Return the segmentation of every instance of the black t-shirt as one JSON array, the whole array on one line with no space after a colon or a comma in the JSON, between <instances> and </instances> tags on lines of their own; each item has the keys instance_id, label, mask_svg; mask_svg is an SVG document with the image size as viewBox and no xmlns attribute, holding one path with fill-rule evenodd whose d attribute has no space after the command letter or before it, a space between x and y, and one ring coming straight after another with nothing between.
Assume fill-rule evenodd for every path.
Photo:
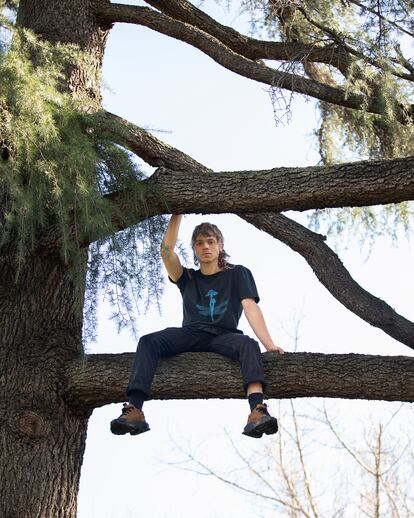
<instances>
[{"instance_id":1,"label":"black t-shirt","mask_svg":"<svg viewBox=\"0 0 414 518\"><path fill-rule=\"evenodd\" d=\"M252 297L256 302L260 302L254 279L250 270L240 265L231 265L226 269L211 275L205 275L198 270L183 268L183 273L176 283L181 293L183 300L183 326L193 326L217 334L224 332L237 332L237 327L242 311L241 300Z\"/></svg>"}]
</instances>

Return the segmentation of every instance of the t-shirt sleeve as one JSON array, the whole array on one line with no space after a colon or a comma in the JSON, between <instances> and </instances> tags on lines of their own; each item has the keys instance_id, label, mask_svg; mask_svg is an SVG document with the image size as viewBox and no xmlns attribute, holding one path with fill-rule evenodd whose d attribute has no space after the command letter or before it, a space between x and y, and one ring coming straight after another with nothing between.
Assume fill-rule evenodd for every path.
<instances>
[{"instance_id":1,"label":"t-shirt sleeve","mask_svg":"<svg viewBox=\"0 0 414 518\"><path fill-rule=\"evenodd\" d=\"M182 293L188 281L189 277L189 273L187 268L183 267L183 271L181 276L180 277L177 281L173 281L169 276L168 278L172 283L177 285L177 286L180 290Z\"/></svg>"},{"instance_id":2,"label":"t-shirt sleeve","mask_svg":"<svg viewBox=\"0 0 414 518\"><path fill-rule=\"evenodd\" d=\"M247 298L253 298L257 304L260 300L257 289L253 276L251 272L248 268L241 266L236 266L235 277L237 287L237 291L238 295L240 301Z\"/></svg>"}]
</instances>

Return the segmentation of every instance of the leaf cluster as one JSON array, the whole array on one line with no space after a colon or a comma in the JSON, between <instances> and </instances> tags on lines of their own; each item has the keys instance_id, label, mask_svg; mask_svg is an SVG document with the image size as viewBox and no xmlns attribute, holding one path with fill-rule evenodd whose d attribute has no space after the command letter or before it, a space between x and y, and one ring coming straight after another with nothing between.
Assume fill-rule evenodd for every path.
<instances>
[{"instance_id":1,"label":"leaf cluster","mask_svg":"<svg viewBox=\"0 0 414 518\"><path fill-rule=\"evenodd\" d=\"M414 63L404 55L409 55L414 36L414 18L412 14L412 1L406 0L305 0L298 2L294 0L244 0L241 7L250 13L254 30L266 31L267 35L280 41L305 43L316 47L331 45L343 51L342 58L329 64L313 63L305 59L300 66L295 65L295 73L300 73L323 84L343 89L347 95L355 94L366 99L366 108L373 99L380 114L371 113L367 110L353 110L333 104L319 102L320 118L319 128L315 132L322 164L326 164L363 159L393 158L414 155L414 122L412 118L412 107L414 103ZM357 229L361 238L368 237L371 241L375 235L385 233L398 234L398 226L408 230L413 210L409 202L382 209L366 208L316 211L311 217L311 223L317 227L323 224L327 233L340 234L348 230L351 234ZM284 63L285 68L293 65Z\"/></svg>"},{"instance_id":2,"label":"leaf cluster","mask_svg":"<svg viewBox=\"0 0 414 518\"><path fill-rule=\"evenodd\" d=\"M158 243L165 224L164 217L156 218L145 224L131 226L127 231L117 233L118 229L132 224L116 204L111 203L108 195L119 192L124 193L126 207L145 203L144 174L139 170L130 154L107 138L99 129L99 118L87 113L88 101L70 94L66 86L65 71L84 59L77 47L40 41L31 32L13 28L13 35L10 41L4 40L0 60L0 249L12 251L16 259L17 276L28 255L42 245L45 235L49 235L65 262L71 266L70 273L79 289L79 301L83 299L85 260L85 247L91 240L100 239L90 247L89 262L90 272L87 277L87 302L90 330L95 320L97 290L104 288L109 293L110 299L118 309L119 322L132 322L126 315L132 311L131 290L136 298L158 296L161 284L158 268Z\"/></svg>"},{"instance_id":3,"label":"leaf cluster","mask_svg":"<svg viewBox=\"0 0 414 518\"><path fill-rule=\"evenodd\" d=\"M327 85L343 89L347 95L354 94L366 98L366 104L375 99L377 111L382 115L372 115L366 111L350 110L331 104L321 103L321 129L327 137L318 139L323 162L343 159L340 152L345 145L349 151L363 157L381 156L389 158L406 155L412 152L413 130L409 112L414 100L414 66L404 55L414 41L412 3L402 0L368 1L350 0L346 1L308 0L297 2L293 0L243 0L242 7L250 12L253 21L261 20L262 26L272 38L288 42L298 42L316 47L332 46L343 51L340 57L333 57L331 64L313 63L305 59L302 63L302 74ZM336 148L330 145L332 141L340 142Z\"/></svg>"}]
</instances>

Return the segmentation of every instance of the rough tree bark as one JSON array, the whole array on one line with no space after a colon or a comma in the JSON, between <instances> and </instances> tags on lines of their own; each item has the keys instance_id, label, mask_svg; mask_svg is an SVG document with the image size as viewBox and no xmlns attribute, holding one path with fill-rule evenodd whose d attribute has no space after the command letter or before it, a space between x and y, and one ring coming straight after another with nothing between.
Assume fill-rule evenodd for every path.
<instances>
[{"instance_id":1,"label":"rough tree bark","mask_svg":"<svg viewBox=\"0 0 414 518\"><path fill-rule=\"evenodd\" d=\"M353 399L377 399L389 401L414 401L414 358L402 356L387 357L352 354L288 353L281 356L270 353L264 353L263 358L268 385L266 395L271 398L316 397L337 397ZM212 353L186 353L178 356L160 361L151 391L151 399L226 398L243 398L242 381L239 364ZM67 396L86 411L112 402L123 401L125 397L125 390L134 356L133 352L121 354L92 354L81 360L75 360L68 375ZM185 383L181 382L185 376ZM382 380L380 385L378 379Z\"/></svg>"},{"instance_id":2,"label":"rough tree bark","mask_svg":"<svg viewBox=\"0 0 414 518\"><path fill-rule=\"evenodd\" d=\"M123 399L132 355L82 355L81 296L67 275L67 268L59 254L59 243L52 227L45 234L34 255L29 257L17 276L13 254L0 256L0 516L6 518L75 518L76 499L89 415L94 407ZM344 166L330 169L312 168L299 171L282 169L275 171L214 174L201 164L114 116L102 113L116 125L104 130L152 165L165 168L147 182L152 191L163 193L163 197L149 194L146 214L131 210L133 220L171 210L250 213L258 210L306 209L312 207L391 202L412 199L414 194L413 158L385 163L355 165L353 170ZM197 46L229 68L248 77L262 78L266 83L285 82L299 91L360 109L362 101L310 80L293 80L290 75L276 76L274 70L251 60L263 53L278 59L277 52L305 54L316 61L331 60L331 52L340 60L341 48L308 49L273 45L248 39L249 50L242 56L243 43L238 34L211 24L211 20L201 17L193 30L189 25L148 9L111 6L109 0L20 0L18 23L52 42L62 41L79 45L88 58L81 64L66 71L68 88L75 93L86 93L90 100L90 112L100 110L100 80L105 43L112 22L122 20L146 24ZM265 356L270 385L269 394L276 397L321 396L413 401L414 397L412 359L402 357L388 358L339 355L287 355L281 359ZM160 398L215 397L242 397L239 368L232 362L211 354L195 361L191 354L160 363L152 396ZM406 342L411 343L410 324L395 320L401 333L409 334ZM200 191L199 173L210 196L197 198L194 194ZM194 373L183 392L183 371ZM122 192L113 197L114 203L122 204ZM169 3L154 1L153 5L168 7ZM378 108L374 98L369 106L375 112ZM220 387L216 382L217 372L222 372ZM388 383L377 383L378 375ZM215 207L210 204L215 192ZM274 227L265 229L271 233L275 231Z\"/></svg>"},{"instance_id":3,"label":"rough tree bark","mask_svg":"<svg viewBox=\"0 0 414 518\"><path fill-rule=\"evenodd\" d=\"M20 26L30 29L43 38L53 43L59 42L77 45L84 53L85 59L80 66L75 66L67 71L67 78L68 88L75 93L86 93L89 99L91 111L101 108L101 95L100 91L102 67L105 45L111 24L106 24L96 18L95 10L110 4L109 0L20 0L17 22Z\"/></svg>"},{"instance_id":4,"label":"rough tree bark","mask_svg":"<svg viewBox=\"0 0 414 518\"><path fill-rule=\"evenodd\" d=\"M0 516L8 518L72 517L76 512L76 496L84 447L89 411L77 411L64 400L65 376L67 365L80 355L82 344L81 336L82 321L80 308L73 285L67 277L67 268L57 255L38 255L29 259L16 280L16 269L12 258L2 257L0 263L0 384L1 388L0 409L0 442L1 446L0 465Z\"/></svg>"},{"instance_id":5,"label":"rough tree bark","mask_svg":"<svg viewBox=\"0 0 414 518\"><path fill-rule=\"evenodd\" d=\"M48 242L47 251L40 245L35 256L29 257L17 275L16 260L14 254L0 256L0 442L1 446L0 465L0 517L5 518L72 518L76 516L79 479L85 443L87 424L90 413L65 401L65 378L68 365L82 354L82 297L68 276L68 266L63 263L58 246L54 249ZM75 93L86 93L90 100L90 109L96 111L100 105L100 79L105 41L109 29L98 24L92 8L103 1L81 0L21 0L18 17L19 24L32 30L51 42L60 41L79 45L88 57L82 65L67 70L67 87Z\"/></svg>"}]
</instances>

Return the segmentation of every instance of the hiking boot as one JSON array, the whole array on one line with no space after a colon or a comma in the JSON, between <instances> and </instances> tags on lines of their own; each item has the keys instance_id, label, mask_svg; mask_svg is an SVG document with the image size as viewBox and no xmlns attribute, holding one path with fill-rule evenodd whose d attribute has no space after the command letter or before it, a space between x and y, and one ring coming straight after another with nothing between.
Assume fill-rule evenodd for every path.
<instances>
[{"instance_id":1,"label":"hiking boot","mask_svg":"<svg viewBox=\"0 0 414 518\"><path fill-rule=\"evenodd\" d=\"M110 428L112 433L118 435L123 435L129 433L132 435L137 435L147 431L150 429L148 424L145 420L144 413L131 404L129 403L124 403L121 416L111 421Z\"/></svg>"},{"instance_id":2,"label":"hiking boot","mask_svg":"<svg viewBox=\"0 0 414 518\"><path fill-rule=\"evenodd\" d=\"M261 438L263 434L275 434L278 430L278 426L277 419L271 416L270 415L267 409L267 405L264 403L256 405L256 406L248 416L248 421L243 431L243 434L255 438Z\"/></svg>"}]
</instances>

